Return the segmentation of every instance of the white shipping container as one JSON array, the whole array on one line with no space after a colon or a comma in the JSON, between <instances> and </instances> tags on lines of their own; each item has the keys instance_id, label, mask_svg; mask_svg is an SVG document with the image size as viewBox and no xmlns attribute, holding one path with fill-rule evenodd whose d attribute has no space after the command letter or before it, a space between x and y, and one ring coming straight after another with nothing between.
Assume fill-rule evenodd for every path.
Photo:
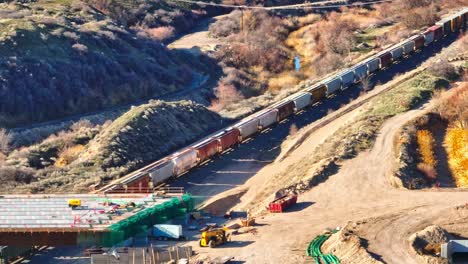
<instances>
[{"instance_id":1,"label":"white shipping container","mask_svg":"<svg viewBox=\"0 0 468 264\"><path fill-rule=\"evenodd\" d=\"M294 103L296 112L306 107L310 104L311 100L311 94L306 92L301 92L301 93L292 99Z\"/></svg>"},{"instance_id":2,"label":"white shipping container","mask_svg":"<svg viewBox=\"0 0 468 264\"><path fill-rule=\"evenodd\" d=\"M174 170L174 164L173 160L167 160L162 163L155 168L150 171L149 174L151 176L152 180L155 185L159 183L163 182L173 176Z\"/></svg>"},{"instance_id":3,"label":"white shipping container","mask_svg":"<svg viewBox=\"0 0 468 264\"><path fill-rule=\"evenodd\" d=\"M276 122L277 121L278 111L277 109L272 109L262 113L258 116L259 124L260 129L264 129L270 126Z\"/></svg>"},{"instance_id":4,"label":"white shipping container","mask_svg":"<svg viewBox=\"0 0 468 264\"><path fill-rule=\"evenodd\" d=\"M177 156L173 158L174 166L174 176L177 176L182 174L192 168L196 166L197 162L197 151L193 149L189 149L189 150L174 155Z\"/></svg>"},{"instance_id":5,"label":"white shipping container","mask_svg":"<svg viewBox=\"0 0 468 264\"><path fill-rule=\"evenodd\" d=\"M341 89L344 90L350 87L354 81L354 72L351 70L347 70L343 72L340 77L341 79L342 84Z\"/></svg>"},{"instance_id":6,"label":"white shipping container","mask_svg":"<svg viewBox=\"0 0 468 264\"><path fill-rule=\"evenodd\" d=\"M403 48L404 54L409 54L414 51L415 45L414 41L413 40L409 40L411 41L406 42L403 44Z\"/></svg>"},{"instance_id":7,"label":"white shipping container","mask_svg":"<svg viewBox=\"0 0 468 264\"><path fill-rule=\"evenodd\" d=\"M424 35L425 43L423 43L427 46L428 45L434 41L434 32L432 31L427 31L423 33L425 34Z\"/></svg>"},{"instance_id":8,"label":"white shipping container","mask_svg":"<svg viewBox=\"0 0 468 264\"><path fill-rule=\"evenodd\" d=\"M329 95L333 93L339 89L341 88L341 79L339 77L335 77L335 78L325 81L324 84L326 85L327 89L327 95Z\"/></svg>"},{"instance_id":9,"label":"white shipping container","mask_svg":"<svg viewBox=\"0 0 468 264\"><path fill-rule=\"evenodd\" d=\"M371 73L379 69L380 65L380 59L377 57L373 57L375 58L372 58L367 61L367 65L369 73Z\"/></svg>"},{"instance_id":10,"label":"white shipping container","mask_svg":"<svg viewBox=\"0 0 468 264\"><path fill-rule=\"evenodd\" d=\"M235 127L239 130L243 141L245 139L252 135L258 131L258 125L259 123L257 118L252 118L254 119L245 120L233 126Z\"/></svg>"},{"instance_id":11,"label":"white shipping container","mask_svg":"<svg viewBox=\"0 0 468 264\"><path fill-rule=\"evenodd\" d=\"M403 53L403 48L404 47L401 46L397 47L391 51L392 57L394 61L400 59L402 57Z\"/></svg>"}]
</instances>

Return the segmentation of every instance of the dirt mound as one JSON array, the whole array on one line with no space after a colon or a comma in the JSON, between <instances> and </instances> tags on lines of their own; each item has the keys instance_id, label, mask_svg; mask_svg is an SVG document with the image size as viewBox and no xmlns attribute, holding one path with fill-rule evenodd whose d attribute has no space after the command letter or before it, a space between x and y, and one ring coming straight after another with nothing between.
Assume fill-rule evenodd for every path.
<instances>
[{"instance_id":1,"label":"dirt mound","mask_svg":"<svg viewBox=\"0 0 468 264\"><path fill-rule=\"evenodd\" d=\"M440 258L440 245L443 243L448 242L450 234L444 229L436 225L432 225L427 227L421 231L417 232L410 236L409 241L411 248L416 251L421 260L425 263L436 264L443 263L447 263L447 260Z\"/></svg>"},{"instance_id":2,"label":"dirt mound","mask_svg":"<svg viewBox=\"0 0 468 264\"><path fill-rule=\"evenodd\" d=\"M189 101L170 102L158 101L150 101L150 103L133 108L117 119L105 129L99 133L93 141L88 144L88 148L81 158L81 162L86 161L101 164L102 168L107 168L125 166L130 168L140 164L144 164L157 159L201 136L206 134L221 126L222 120L218 114L210 111L203 106Z\"/></svg>"},{"instance_id":3,"label":"dirt mound","mask_svg":"<svg viewBox=\"0 0 468 264\"><path fill-rule=\"evenodd\" d=\"M240 198L245 194L247 190L245 189L238 190L234 189L233 192L223 197L219 197L217 196L207 201L202 205L201 204L200 209L211 213L215 215L223 215L226 213L233 207L240 202Z\"/></svg>"},{"instance_id":4,"label":"dirt mound","mask_svg":"<svg viewBox=\"0 0 468 264\"><path fill-rule=\"evenodd\" d=\"M323 252L331 253L338 257L340 261L340 263L345 264L359 263L360 264L373 264L382 263L382 262L372 257L370 253L366 250L365 245L365 241L358 236L353 230L353 226L358 225L355 223L350 223L341 230L329 237L329 239L323 244L322 249Z\"/></svg>"}]
</instances>

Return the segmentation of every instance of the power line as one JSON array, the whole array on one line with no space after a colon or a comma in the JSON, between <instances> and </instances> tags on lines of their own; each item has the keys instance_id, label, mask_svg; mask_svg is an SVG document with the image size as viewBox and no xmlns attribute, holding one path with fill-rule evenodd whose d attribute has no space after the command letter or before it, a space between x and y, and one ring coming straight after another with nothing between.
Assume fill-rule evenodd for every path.
<instances>
[{"instance_id":1,"label":"power line","mask_svg":"<svg viewBox=\"0 0 468 264\"><path fill-rule=\"evenodd\" d=\"M347 4L343 4L327 5L325 6L321 5L317 5L320 3L313 3L293 5L277 6L270 7L256 6L236 5L222 4L218 4L210 2L206 2L189 0L164 0L170 2L180 2L194 4L203 6L211 6L227 8L238 9L252 9L275 10L280 10L303 9L318 9L337 8L342 7L361 6L394 1L395 0L379 0L366 2L362 2Z\"/></svg>"}]
</instances>

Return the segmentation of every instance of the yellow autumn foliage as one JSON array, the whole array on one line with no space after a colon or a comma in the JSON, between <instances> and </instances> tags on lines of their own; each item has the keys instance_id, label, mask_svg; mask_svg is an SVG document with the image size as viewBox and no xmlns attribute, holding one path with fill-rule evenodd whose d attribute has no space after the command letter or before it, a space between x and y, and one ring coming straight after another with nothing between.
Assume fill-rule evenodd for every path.
<instances>
[{"instance_id":1,"label":"yellow autumn foliage","mask_svg":"<svg viewBox=\"0 0 468 264\"><path fill-rule=\"evenodd\" d=\"M435 158L434 151L433 152L435 142L433 136L430 131L426 130L418 130L417 133L417 140L419 152L422 162L423 163L433 168L435 167L437 163Z\"/></svg>"},{"instance_id":2,"label":"yellow autumn foliage","mask_svg":"<svg viewBox=\"0 0 468 264\"><path fill-rule=\"evenodd\" d=\"M447 150L448 156L448 163L457 187L468 187L468 129L454 128L448 130L445 140L445 145Z\"/></svg>"},{"instance_id":3,"label":"yellow autumn foliage","mask_svg":"<svg viewBox=\"0 0 468 264\"><path fill-rule=\"evenodd\" d=\"M83 151L85 147L82 145L77 145L64 149L60 152L58 157L54 164L57 167L64 167L66 166L78 158L79 154Z\"/></svg>"}]
</instances>

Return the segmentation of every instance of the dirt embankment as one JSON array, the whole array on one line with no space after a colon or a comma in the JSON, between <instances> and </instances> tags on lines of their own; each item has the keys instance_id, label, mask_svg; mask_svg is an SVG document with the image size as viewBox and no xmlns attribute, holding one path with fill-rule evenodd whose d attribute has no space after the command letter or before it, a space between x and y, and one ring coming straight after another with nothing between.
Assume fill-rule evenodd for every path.
<instances>
[{"instance_id":1,"label":"dirt embankment","mask_svg":"<svg viewBox=\"0 0 468 264\"><path fill-rule=\"evenodd\" d=\"M93 184L114 179L132 170L152 162L205 135L221 127L224 120L217 114L198 104L188 101L169 102L159 101L150 101L150 103L134 107L111 123L98 128L82 128L55 136L35 146L12 152L7 158L5 166L0 166L0 179L15 182L21 180L20 176L31 169L35 169L35 176L29 177L26 184L11 184L17 185L17 189L4 189L3 192L84 192L88 191L87 187Z\"/></svg>"}]
</instances>

